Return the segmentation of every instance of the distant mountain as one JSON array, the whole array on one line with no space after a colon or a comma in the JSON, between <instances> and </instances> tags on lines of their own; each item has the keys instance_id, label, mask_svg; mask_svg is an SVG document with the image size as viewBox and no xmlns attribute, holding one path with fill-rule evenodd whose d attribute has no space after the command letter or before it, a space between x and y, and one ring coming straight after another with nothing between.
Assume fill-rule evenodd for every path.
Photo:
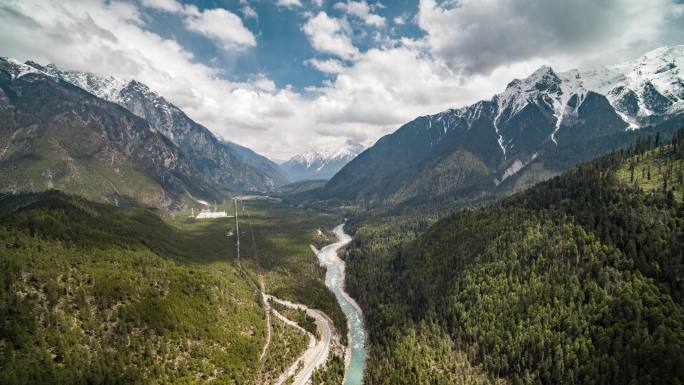
<instances>
[{"instance_id":1,"label":"distant mountain","mask_svg":"<svg viewBox=\"0 0 684 385\"><path fill-rule=\"evenodd\" d=\"M222 195L217 185L205 177L179 147L152 127L150 123L120 106L99 98L57 77L49 75L34 67L9 59L0 59L0 190L5 191L34 191L54 188L117 204L127 201L134 201L159 207L178 208L186 201L195 199L214 200Z\"/></svg>"},{"instance_id":2,"label":"distant mountain","mask_svg":"<svg viewBox=\"0 0 684 385\"><path fill-rule=\"evenodd\" d=\"M192 120L180 109L142 83L135 80L125 81L111 76L103 77L86 72L64 71L53 65L42 66L33 62L26 62L31 66L84 89L94 95L122 106L136 115L145 119L158 131L181 148L197 169L226 191L251 192L267 192L289 182L285 174L276 164L246 148L218 138L205 127Z\"/></svg>"},{"instance_id":3,"label":"distant mountain","mask_svg":"<svg viewBox=\"0 0 684 385\"><path fill-rule=\"evenodd\" d=\"M549 67L542 67L526 78L510 82L504 91L491 99L433 115L420 117L382 138L372 147L349 163L328 182L321 194L327 198L356 199L378 203L402 203L432 200L440 198L475 201L495 192L520 189L557 174L571 166L629 143L633 130L681 118L684 108L684 84L680 72L684 65L684 45L654 50L637 60L592 71L556 73Z\"/></svg>"},{"instance_id":4,"label":"distant mountain","mask_svg":"<svg viewBox=\"0 0 684 385\"><path fill-rule=\"evenodd\" d=\"M307 151L302 154L296 155L280 165L293 181L316 180L326 180L331 178L344 166L364 150L363 146L351 140L347 140L343 146L316 151Z\"/></svg>"}]
</instances>

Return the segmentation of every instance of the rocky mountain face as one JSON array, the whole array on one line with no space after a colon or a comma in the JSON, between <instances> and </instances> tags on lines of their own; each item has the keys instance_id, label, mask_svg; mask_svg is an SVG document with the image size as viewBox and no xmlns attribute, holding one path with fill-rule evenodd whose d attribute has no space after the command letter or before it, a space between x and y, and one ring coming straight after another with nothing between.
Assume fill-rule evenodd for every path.
<instances>
[{"instance_id":1,"label":"rocky mountain face","mask_svg":"<svg viewBox=\"0 0 684 385\"><path fill-rule=\"evenodd\" d=\"M126 81L112 77L102 77L89 73L73 71L63 71L53 65L41 66L35 63L29 62L31 66L77 86L101 98L118 104L149 122L152 127L169 139L181 149L199 171L224 190L243 192L268 192L288 182L286 175L276 164L246 148L218 138L205 127L192 120L181 110L144 84L134 80Z\"/></svg>"},{"instance_id":2,"label":"rocky mountain face","mask_svg":"<svg viewBox=\"0 0 684 385\"><path fill-rule=\"evenodd\" d=\"M287 161L281 164L282 169L286 171L291 180L296 182L307 180L328 180L343 167L364 150L364 147L360 144L351 140L347 140L343 146L324 149L316 151L307 151L301 154L296 155Z\"/></svg>"},{"instance_id":3,"label":"rocky mountain face","mask_svg":"<svg viewBox=\"0 0 684 385\"><path fill-rule=\"evenodd\" d=\"M221 196L219 188L200 171L178 146L156 130L145 120L118 105L99 98L84 90L34 67L9 59L0 59L0 185L3 191L27 191L54 188L96 199L116 203L134 201L159 207L177 208L190 199L214 200Z\"/></svg>"},{"instance_id":4,"label":"rocky mountain face","mask_svg":"<svg viewBox=\"0 0 684 385\"><path fill-rule=\"evenodd\" d=\"M286 173L278 164L248 148L230 141L224 138L220 138L222 145L226 147L241 158L243 162L262 172L274 181L274 184L270 184L268 185L281 186L290 182L290 180Z\"/></svg>"},{"instance_id":5,"label":"rocky mountain face","mask_svg":"<svg viewBox=\"0 0 684 385\"><path fill-rule=\"evenodd\" d=\"M680 69L684 68L684 45L655 50L634 61L586 72L572 71L557 73L550 67L543 66L525 79L517 79L510 82L504 91L491 99L433 115L420 117L382 138L372 147L345 166L327 184L321 194L327 198L352 199L395 204L446 196L473 201L493 192L520 189L559 173L572 165L624 145L635 130L662 124L672 119L680 119L684 110L684 89Z\"/></svg>"}]
</instances>

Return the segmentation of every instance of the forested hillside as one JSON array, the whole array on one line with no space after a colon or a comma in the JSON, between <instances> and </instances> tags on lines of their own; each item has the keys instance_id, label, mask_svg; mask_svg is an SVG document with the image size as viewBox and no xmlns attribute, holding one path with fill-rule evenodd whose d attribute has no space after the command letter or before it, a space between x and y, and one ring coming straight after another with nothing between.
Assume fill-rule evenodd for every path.
<instances>
[{"instance_id":1,"label":"forested hillside","mask_svg":"<svg viewBox=\"0 0 684 385\"><path fill-rule=\"evenodd\" d=\"M266 327L258 295L230 262L235 245L220 231L209 231L205 226L223 227L226 223L206 222L184 230L170 226L151 209L137 208L122 209L51 191L39 194L5 195L0 200L0 344L0 384L203 383L213 380L219 383L253 384L258 368L258 358L265 339Z\"/></svg>"},{"instance_id":2,"label":"forested hillside","mask_svg":"<svg viewBox=\"0 0 684 385\"><path fill-rule=\"evenodd\" d=\"M672 144L662 146L660 135L640 140L628 151L612 154L574 168L565 174L495 204L477 209L460 211L424 229L430 221L423 218L369 218L358 220L354 243L347 252L349 290L366 311L371 346L366 384L434 384L510 382L514 384L673 384L684 382L684 217L682 169L684 131L677 132Z\"/></svg>"}]
</instances>

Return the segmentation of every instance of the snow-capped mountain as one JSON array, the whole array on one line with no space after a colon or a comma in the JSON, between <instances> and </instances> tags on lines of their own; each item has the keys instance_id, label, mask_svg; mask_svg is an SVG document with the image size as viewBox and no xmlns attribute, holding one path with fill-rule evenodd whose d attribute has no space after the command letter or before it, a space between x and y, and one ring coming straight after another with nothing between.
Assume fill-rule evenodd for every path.
<instances>
[{"instance_id":1,"label":"snow-capped mountain","mask_svg":"<svg viewBox=\"0 0 684 385\"><path fill-rule=\"evenodd\" d=\"M44 66L30 61L23 64L13 60L14 65L22 65L25 71L37 71L62 80L83 89L100 98L117 104L149 122L151 126L183 150L200 172L213 182L231 191L269 191L288 182L287 177L280 167L266 158L251 151L241 151L242 147L219 139L205 127L192 120L181 110L144 84L135 80L125 80L110 76L99 76L91 73L75 71L64 71L51 64Z\"/></svg>"},{"instance_id":2,"label":"snow-capped mountain","mask_svg":"<svg viewBox=\"0 0 684 385\"><path fill-rule=\"evenodd\" d=\"M364 147L358 143L348 139L343 146L325 148L318 150L310 150L294 156L280 165L288 174L293 181L314 180L326 180L330 178L345 165L364 150Z\"/></svg>"},{"instance_id":3,"label":"snow-capped mountain","mask_svg":"<svg viewBox=\"0 0 684 385\"><path fill-rule=\"evenodd\" d=\"M338 198L383 199L398 202L416 197L465 191L472 195L475 191L495 190L506 181L522 174L534 164L543 166L526 183L557 173L574 164L626 144L625 139L634 130L660 124L684 114L684 83L681 72L684 68L684 45L656 49L635 60L588 71L574 70L558 73L548 66L543 66L526 78L512 80L502 93L471 105L417 118L384 137L338 172L325 187L326 194Z\"/></svg>"}]
</instances>

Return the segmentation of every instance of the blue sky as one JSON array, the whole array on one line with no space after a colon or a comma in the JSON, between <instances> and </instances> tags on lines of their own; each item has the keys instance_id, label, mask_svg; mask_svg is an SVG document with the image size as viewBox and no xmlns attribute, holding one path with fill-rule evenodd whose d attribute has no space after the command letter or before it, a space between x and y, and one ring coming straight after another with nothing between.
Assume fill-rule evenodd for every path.
<instances>
[{"instance_id":1,"label":"blue sky","mask_svg":"<svg viewBox=\"0 0 684 385\"><path fill-rule=\"evenodd\" d=\"M318 53L311 45L302 27L310 16L321 11L332 17L341 18L346 17L353 32L354 45L360 50L364 51L377 45L372 36L380 34L393 38L406 37L417 38L423 36L424 32L414 23L409 21L416 16L418 9L418 2L414 0L399 0L380 2L367 2L373 13L385 19L384 25L368 25L360 18L351 16L338 6L339 2L325 1L319 6L315 1L302 0L299 5L278 5L276 1L266 0L249 2L234 0L232 1L195 1L183 3L195 5L200 11L208 9L223 8L241 17L244 25L253 33L257 41L257 47L239 52L226 52L204 37L187 30L180 21L180 16L151 8L147 14L149 30L167 38L175 39L193 53L198 61L208 63L221 69L225 77L237 81L247 81L255 73L264 73L280 87L291 85L295 90L304 91L307 86L318 86L325 80L334 78L334 74L327 74L317 70L306 62L312 58L329 59L335 55ZM249 16L244 13L246 8L253 10L257 16Z\"/></svg>"},{"instance_id":2,"label":"blue sky","mask_svg":"<svg viewBox=\"0 0 684 385\"><path fill-rule=\"evenodd\" d=\"M188 115L220 136L249 147L278 161L306 150L339 146L351 139L367 146L416 117L490 98L514 78L524 78L542 65L550 65L554 70L583 69L634 59L657 47L684 43L684 3L680 0L392 0L237 0L182 2L178 0L3 0L0 4L0 55L47 64L51 62L62 68L141 81L184 110Z\"/></svg>"}]
</instances>

